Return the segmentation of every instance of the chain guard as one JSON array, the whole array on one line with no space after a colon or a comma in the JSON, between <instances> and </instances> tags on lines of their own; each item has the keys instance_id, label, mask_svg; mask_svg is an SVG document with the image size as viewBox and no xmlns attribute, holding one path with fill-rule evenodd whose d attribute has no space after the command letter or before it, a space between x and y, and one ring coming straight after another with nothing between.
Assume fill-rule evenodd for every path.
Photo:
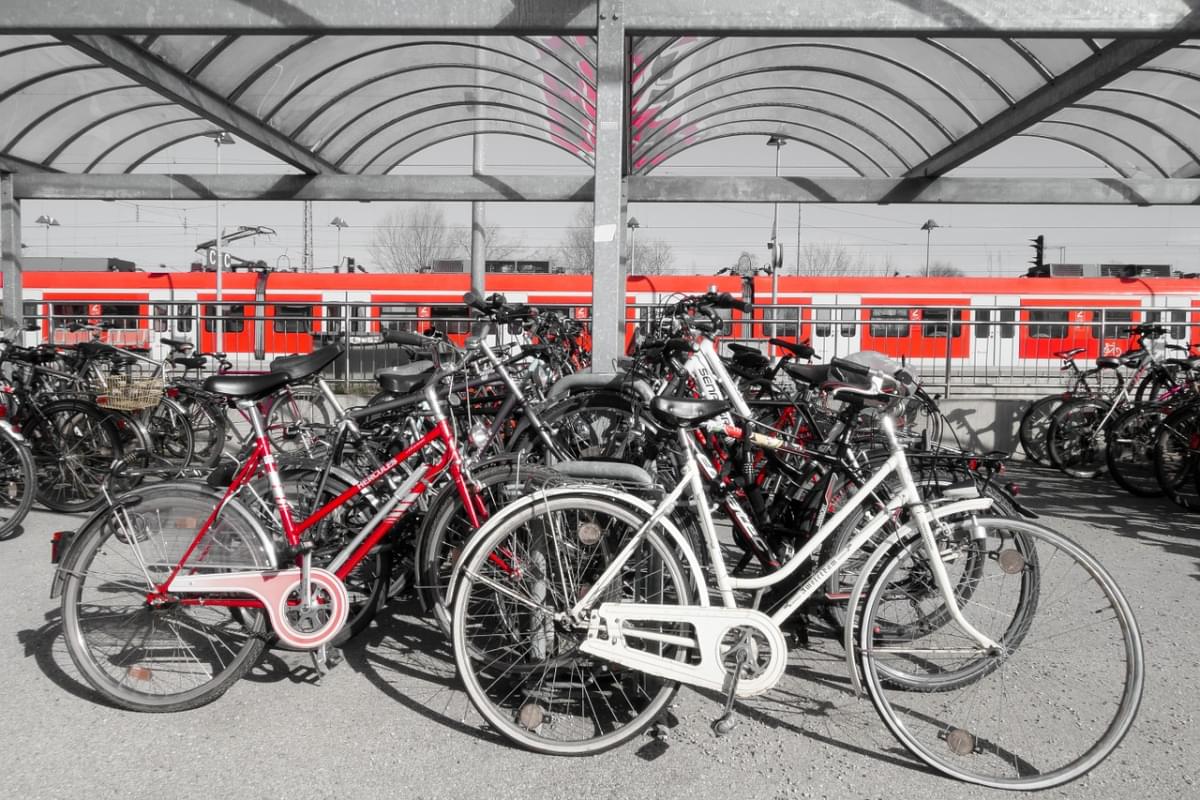
<instances>
[{"instance_id":1,"label":"chain guard","mask_svg":"<svg viewBox=\"0 0 1200 800\"><path fill-rule=\"evenodd\" d=\"M586 640L579 646L582 652L657 676L723 692L727 678L727 653L721 651L726 636L740 628L751 628L768 646L768 660L751 675L740 678L736 693L740 697L750 697L769 691L785 672L788 645L781 631L771 618L761 612L751 609L624 603L604 603L593 610ZM694 663L673 659L629 646L629 639L648 646L658 642L668 645L683 645L691 648L698 658L693 658ZM677 627L690 626L692 630L681 634L639 629L637 624L648 622Z\"/></svg>"}]
</instances>

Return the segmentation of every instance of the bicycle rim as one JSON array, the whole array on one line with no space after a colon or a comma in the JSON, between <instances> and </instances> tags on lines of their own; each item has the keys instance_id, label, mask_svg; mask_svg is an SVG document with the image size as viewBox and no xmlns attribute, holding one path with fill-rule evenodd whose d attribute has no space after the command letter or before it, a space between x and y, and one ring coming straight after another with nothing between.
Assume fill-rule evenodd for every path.
<instances>
[{"instance_id":1,"label":"bicycle rim","mask_svg":"<svg viewBox=\"0 0 1200 800\"><path fill-rule=\"evenodd\" d=\"M962 547L982 548L987 554L971 597L958 600L967 621L1002 645L1002 653L985 652L947 614L937 614L941 596L898 596L906 572L923 556L919 542L892 556L869 594L859 639L859 657L870 698L887 726L914 755L942 773L964 781L1005 789L1042 789L1071 781L1098 765L1119 743L1135 717L1145 677L1140 638L1131 610L1111 578L1091 556L1064 537L1021 520L979 519ZM1028 606L1036 595L1036 609Z\"/></svg>"}]
</instances>

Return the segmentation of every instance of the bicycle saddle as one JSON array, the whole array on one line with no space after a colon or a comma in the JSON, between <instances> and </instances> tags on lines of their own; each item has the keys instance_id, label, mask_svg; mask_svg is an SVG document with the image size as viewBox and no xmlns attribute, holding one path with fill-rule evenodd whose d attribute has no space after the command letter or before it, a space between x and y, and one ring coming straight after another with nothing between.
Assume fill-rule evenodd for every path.
<instances>
[{"instance_id":1,"label":"bicycle saddle","mask_svg":"<svg viewBox=\"0 0 1200 800\"><path fill-rule=\"evenodd\" d=\"M400 395L413 393L425 385L433 374L435 368L433 362L423 360L386 368L376 372L375 377L380 387L384 391Z\"/></svg>"},{"instance_id":2,"label":"bicycle saddle","mask_svg":"<svg viewBox=\"0 0 1200 800\"><path fill-rule=\"evenodd\" d=\"M173 350L181 352L185 352L188 350L193 349L194 345L190 342L185 340L178 340L164 337L160 339L160 343L165 345Z\"/></svg>"},{"instance_id":3,"label":"bicycle saddle","mask_svg":"<svg viewBox=\"0 0 1200 800\"><path fill-rule=\"evenodd\" d=\"M270 367L271 372L283 372L287 373L291 381L299 381L311 375L318 373L335 360L344 351L337 345L330 345L319 349L307 355L298 355L278 357L271 362Z\"/></svg>"},{"instance_id":4,"label":"bicycle saddle","mask_svg":"<svg viewBox=\"0 0 1200 800\"><path fill-rule=\"evenodd\" d=\"M816 351L810 346L804 343L795 343L773 337L769 340L770 344L785 350L795 357L807 359L813 357Z\"/></svg>"},{"instance_id":5,"label":"bicycle saddle","mask_svg":"<svg viewBox=\"0 0 1200 800\"><path fill-rule=\"evenodd\" d=\"M258 375L215 375L204 380L202 387L205 391L237 399L250 399L257 400L272 394L290 382L290 376L285 372L272 372Z\"/></svg>"},{"instance_id":6,"label":"bicycle saddle","mask_svg":"<svg viewBox=\"0 0 1200 800\"><path fill-rule=\"evenodd\" d=\"M1119 367L1121 363L1120 359L1112 357L1100 357L1096 359L1096 366L1103 368L1115 368Z\"/></svg>"},{"instance_id":7,"label":"bicycle saddle","mask_svg":"<svg viewBox=\"0 0 1200 800\"><path fill-rule=\"evenodd\" d=\"M784 370L794 379L813 386L819 385L828 380L830 369L828 365L814 365L789 363L784 365Z\"/></svg>"},{"instance_id":8,"label":"bicycle saddle","mask_svg":"<svg viewBox=\"0 0 1200 800\"><path fill-rule=\"evenodd\" d=\"M728 401L720 399L673 398L658 396L651 401L650 408L652 415L657 422L665 427L680 428L692 426L713 418L729 410L730 406Z\"/></svg>"}]
</instances>

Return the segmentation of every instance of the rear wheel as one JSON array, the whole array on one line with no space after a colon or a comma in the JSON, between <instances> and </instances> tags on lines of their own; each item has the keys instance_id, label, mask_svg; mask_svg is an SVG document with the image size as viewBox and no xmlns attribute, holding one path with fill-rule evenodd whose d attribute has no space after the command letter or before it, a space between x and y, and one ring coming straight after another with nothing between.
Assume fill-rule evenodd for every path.
<instances>
[{"instance_id":1,"label":"rear wheel","mask_svg":"<svg viewBox=\"0 0 1200 800\"><path fill-rule=\"evenodd\" d=\"M29 443L37 471L37 499L50 510L71 513L93 509L102 502L102 491L117 459L122 455L121 434L113 420L93 404L75 401L58 401L46 405L26 423L23 432Z\"/></svg>"},{"instance_id":2,"label":"rear wheel","mask_svg":"<svg viewBox=\"0 0 1200 800\"><path fill-rule=\"evenodd\" d=\"M1200 403L1193 403L1175 410L1164 418L1158 427L1154 447L1154 465L1156 477L1164 493L1178 505L1189 510L1200 510L1200 490L1197 486L1196 468L1200 455Z\"/></svg>"},{"instance_id":3,"label":"rear wheel","mask_svg":"<svg viewBox=\"0 0 1200 800\"><path fill-rule=\"evenodd\" d=\"M315 457L323 450L329 439L332 415L323 395L315 385L301 385L286 388L274 398L266 418L267 432L274 450L278 453Z\"/></svg>"},{"instance_id":4,"label":"rear wheel","mask_svg":"<svg viewBox=\"0 0 1200 800\"><path fill-rule=\"evenodd\" d=\"M1047 438L1047 452L1053 466L1074 477L1091 478L1099 476L1106 470L1107 426L1111 418L1110 413L1111 405L1108 401L1090 398L1081 398L1067 402L1053 413Z\"/></svg>"},{"instance_id":5,"label":"rear wheel","mask_svg":"<svg viewBox=\"0 0 1200 800\"><path fill-rule=\"evenodd\" d=\"M64 637L72 660L88 683L114 704L137 711L166 712L193 708L215 700L256 663L264 648L268 632L265 614L252 608L231 608L218 605L186 605L177 598L156 605L147 602L147 593L168 577L221 496L188 484L166 483L139 490L139 499L93 518L72 550L62 597ZM201 573L270 569L275 561L254 518L236 501L229 501L205 539L210 546L196 549L187 566Z\"/></svg>"},{"instance_id":6,"label":"rear wheel","mask_svg":"<svg viewBox=\"0 0 1200 800\"><path fill-rule=\"evenodd\" d=\"M1117 483L1134 495L1145 497L1161 496L1163 490L1156 477L1154 458L1154 449L1158 426L1168 414L1161 406L1135 406L1122 413L1111 423L1107 438L1106 459L1109 472Z\"/></svg>"},{"instance_id":7,"label":"rear wheel","mask_svg":"<svg viewBox=\"0 0 1200 800\"><path fill-rule=\"evenodd\" d=\"M20 531L21 523L27 515L33 503L36 490L36 470L28 447L6 428L0 426L0 540L10 537Z\"/></svg>"},{"instance_id":8,"label":"rear wheel","mask_svg":"<svg viewBox=\"0 0 1200 800\"><path fill-rule=\"evenodd\" d=\"M564 614L582 597L640 527L644 518L629 508L592 495L559 495L509 516L493 529L485 527L482 540L468 554L453 605L452 630L457 670L476 708L493 728L522 747L545 754L582 755L608 750L634 737L654 721L674 695L679 684L585 654L578 649L587 635L587 623L574 623ZM687 582L671 548L655 530L647 533L618 574L601 593L600 602L686 604L689 594ZM638 625L651 638L627 637L627 641L665 659L683 660L687 649L677 644L686 633L679 624Z\"/></svg>"},{"instance_id":9,"label":"rear wheel","mask_svg":"<svg viewBox=\"0 0 1200 800\"><path fill-rule=\"evenodd\" d=\"M1025 410L1020 422L1018 434L1023 449L1027 457L1036 463L1045 466L1051 466L1046 443L1052 413L1064 403L1063 395L1051 395L1035 401Z\"/></svg>"}]
</instances>

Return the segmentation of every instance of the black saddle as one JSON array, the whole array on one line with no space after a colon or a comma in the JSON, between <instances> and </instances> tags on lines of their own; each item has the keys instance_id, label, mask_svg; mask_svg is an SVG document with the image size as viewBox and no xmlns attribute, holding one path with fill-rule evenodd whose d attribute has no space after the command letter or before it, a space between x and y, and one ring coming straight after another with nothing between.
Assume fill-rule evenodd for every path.
<instances>
[{"instance_id":1,"label":"black saddle","mask_svg":"<svg viewBox=\"0 0 1200 800\"><path fill-rule=\"evenodd\" d=\"M383 391L399 395L409 394L416 391L426 383L435 370L434 364L430 361L415 361L407 364L386 368L377 372L375 377L380 387Z\"/></svg>"},{"instance_id":2,"label":"black saddle","mask_svg":"<svg viewBox=\"0 0 1200 800\"><path fill-rule=\"evenodd\" d=\"M729 401L717 399L673 398L658 396L651 401L650 407L652 416L662 426L672 428L681 428L693 426L722 414L730 409Z\"/></svg>"},{"instance_id":3,"label":"black saddle","mask_svg":"<svg viewBox=\"0 0 1200 800\"><path fill-rule=\"evenodd\" d=\"M287 373L291 381L299 381L324 369L344 352L339 345L329 345L306 355L298 355L278 357L271 362L270 367L271 372L283 372Z\"/></svg>"},{"instance_id":4,"label":"black saddle","mask_svg":"<svg viewBox=\"0 0 1200 800\"><path fill-rule=\"evenodd\" d=\"M272 372L258 375L219 375L208 377L201 386L206 391L236 399L259 399L269 396L288 384L291 379L287 372Z\"/></svg>"},{"instance_id":5,"label":"black saddle","mask_svg":"<svg viewBox=\"0 0 1200 800\"><path fill-rule=\"evenodd\" d=\"M830 369L828 365L814 365L789 363L784 365L784 369L793 379L812 386L818 386L828 380Z\"/></svg>"}]
</instances>

